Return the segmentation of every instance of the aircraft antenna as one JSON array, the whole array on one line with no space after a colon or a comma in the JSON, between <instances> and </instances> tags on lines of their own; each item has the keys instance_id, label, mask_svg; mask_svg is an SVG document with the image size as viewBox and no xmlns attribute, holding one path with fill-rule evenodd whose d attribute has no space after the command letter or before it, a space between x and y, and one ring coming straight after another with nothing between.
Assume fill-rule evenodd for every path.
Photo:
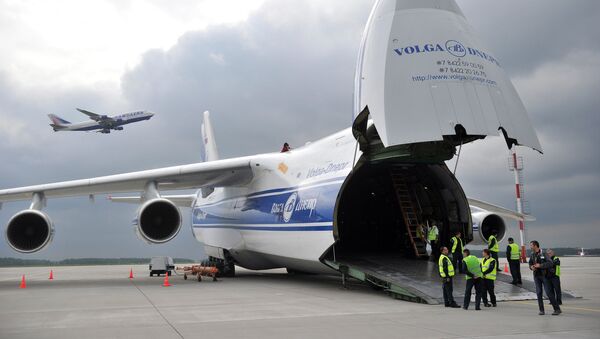
<instances>
[{"instance_id":1,"label":"aircraft antenna","mask_svg":"<svg viewBox=\"0 0 600 339\"><path fill-rule=\"evenodd\" d=\"M516 203L517 212L521 214L529 214L529 210L524 212L525 201L524 199L523 176L523 158L517 156L516 150L516 146L511 147L511 155L508 159L509 169L510 171L514 172L515 181ZM524 240L524 232L525 224L523 219L518 221L519 227L520 236L521 254L521 262L526 263L526 250Z\"/></svg>"}]
</instances>

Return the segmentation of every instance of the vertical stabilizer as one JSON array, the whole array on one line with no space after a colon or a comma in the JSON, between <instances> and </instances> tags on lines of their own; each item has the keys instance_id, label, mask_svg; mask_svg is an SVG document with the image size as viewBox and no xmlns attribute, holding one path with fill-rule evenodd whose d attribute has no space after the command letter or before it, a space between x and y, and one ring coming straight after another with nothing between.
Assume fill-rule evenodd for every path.
<instances>
[{"instance_id":1,"label":"vertical stabilizer","mask_svg":"<svg viewBox=\"0 0 600 339\"><path fill-rule=\"evenodd\" d=\"M204 161L207 162L212 161L220 159L219 158L217 147L215 142L213 130L210 121L210 116L209 111L205 111L203 117L203 121L201 130L202 134L204 149Z\"/></svg>"}]
</instances>

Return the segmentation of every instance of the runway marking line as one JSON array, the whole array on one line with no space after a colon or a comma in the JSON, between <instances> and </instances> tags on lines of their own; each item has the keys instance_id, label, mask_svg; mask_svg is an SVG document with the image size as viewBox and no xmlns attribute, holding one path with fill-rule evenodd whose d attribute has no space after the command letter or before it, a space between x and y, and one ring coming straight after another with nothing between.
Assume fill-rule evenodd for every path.
<instances>
[{"instance_id":1,"label":"runway marking line","mask_svg":"<svg viewBox=\"0 0 600 339\"><path fill-rule=\"evenodd\" d=\"M565 306L561 305L561 309L580 310L600 313L600 309L595 309L583 308L579 307ZM537 302L531 302L521 301L517 301L517 303L528 305L532 305L536 306L538 305Z\"/></svg>"}]
</instances>

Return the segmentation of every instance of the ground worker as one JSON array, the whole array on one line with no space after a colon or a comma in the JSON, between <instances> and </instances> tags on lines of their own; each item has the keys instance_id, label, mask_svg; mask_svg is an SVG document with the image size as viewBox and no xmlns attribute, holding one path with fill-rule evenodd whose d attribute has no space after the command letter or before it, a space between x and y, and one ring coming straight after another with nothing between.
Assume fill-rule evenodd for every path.
<instances>
[{"instance_id":1,"label":"ground worker","mask_svg":"<svg viewBox=\"0 0 600 339\"><path fill-rule=\"evenodd\" d=\"M452 259L454 266L458 268L459 273L464 274L464 271L462 263L463 256L462 255L464 249L460 231L456 231L455 236L451 238L452 248L451 250L452 254Z\"/></svg>"},{"instance_id":2,"label":"ground worker","mask_svg":"<svg viewBox=\"0 0 600 339\"><path fill-rule=\"evenodd\" d=\"M555 254L553 250L549 249L545 252L552 262L554 266L550 271L550 275L549 279L555 296L556 301L558 305L562 305L562 296L560 280L560 260Z\"/></svg>"},{"instance_id":3,"label":"ground worker","mask_svg":"<svg viewBox=\"0 0 600 339\"><path fill-rule=\"evenodd\" d=\"M427 236L432 252L432 258L434 261L438 259L439 253L439 241L438 243L439 235L439 231L437 227L433 222L432 224L428 231Z\"/></svg>"},{"instance_id":4,"label":"ground worker","mask_svg":"<svg viewBox=\"0 0 600 339\"><path fill-rule=\"evenodd\" d=\"M491 253L491 257L492 257L497 261L498 261L498 257L499 247L497 239L497 234L498 234L496 230L493 230L491 235L489 236L488 241L488 249L489 249Z\"/></svg>"},{"instance_id":5,"label":"ground worker","mask_svg":"<svg viewBox=\"0 0 600 339\"><path fill-rule=\"evenodd\" d=\"M508 261L512 278L511 284L515 285L519 284L520 285L522 284L520 268L520 253L519 246L514 243L514 239L511 237L507 239L509 243L506 250L506 257Z\"/></svg>"},{"instance_id":6,"label":"ground worker","mask_svg":"<svg viewBox=\"0 0 600 339\"><path fill-rule=\"evenodd\" d=\"M468 310L469 305L473 287L475 287L475 310L481 310L480 306L482 295L482 280L483 276L479 259L475 256L470 254L470 252L467 248L463 250L464 258L462 259L462 263L465 273L466 285L464 297L463 308L464 310Z\"/></svg>"},{"instance_id":7,"label":"ground worker","mask_svg":"<svg viewBox=\"0 0 600 339\"><path fill-rule=\"evenodd\" d=\"M496 260L492 257L489 249L483 249L483 257L481 261L482 271L483 276L482 287L482 297L485 307L489 307L491 306L496 307L496 297L494 291L494 286L496 278L497 270L498 265ZM487 295L489 294L491 305L488 301Z\"/></svg>"},{"instance_id":8,"label":"ground worker","mask_svg":"<svg viewBox=\"0 0 600 339\"><path fill-rule=\"evenodd\" d=\"M438 263L439 267L439 272L442 279L443 295L445 307L458 308L460 307L455 301L453 297L453 276L455 275L454 268L451 261L448 257L448 248L443 246L440 250L441 252Z\"/></svg>"},{"instance_id":9,"label":"ground worker","mask_svg":"<svg viewBox=\"0 0 600 339\"><path fill-rule=\"evenodd\" d=\"M426 242L425 239L425 235L424 228L422 223L419 223L417 226L416 230L416 234L419 239L424 243Z\"/></svg>"},{"instance_id":10,"label":"ground worker","mask_svg":"<svg viewBox=\"0 0 600 339\"><path fill-rule=\"evenodd\" d=\"M549 281L547 276L548 274L548 270L554 266L551 260L548 259L540 249L538 241L534 240L530 242L530 247L532 251L529 261L529 266L533 273L539 309L539 315L545 315L543 300L543 289L546 293L554 310L553 315L558 315L562 313L560 308L557 303Z\"/></svg>"}]
</instances>

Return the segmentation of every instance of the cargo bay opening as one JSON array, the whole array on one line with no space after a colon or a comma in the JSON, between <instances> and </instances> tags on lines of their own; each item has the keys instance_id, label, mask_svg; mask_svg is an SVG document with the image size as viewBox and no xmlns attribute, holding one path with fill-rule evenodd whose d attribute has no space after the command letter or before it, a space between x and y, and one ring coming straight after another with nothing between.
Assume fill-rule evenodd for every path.
<instances>
[{"instance_id":1,"label":"cargo bay opening","mask_svg":"<svg viewBox=\"0 0 600 339\"><path fill-rule=\"evenodd\" d=\"M321 261L345 275L359 279L388 290L403 290L395 297L422 302L428 302L426 298L399 286L394 286L393 277L388 281L387 277L395 275L394 268L407 261L422 262L429 258L425 243L417 235L417 224L435 223L439 230L439 244L447 246L456 230L461 230L465 244L473 239L470 209L465 195L457 180L444 163L401 163L390 159L374 162L364 161L356 166L343 184L338 197L334 214L334 232L335 244L321 257ZM424 227L424 237L427 238L427 226Z\"/></svg>"},{"instance_id":2,"label":"cargo bay opening","mask_svg":"<svg viewBox=\"0 0 600 339\"><path fill-rule=\"evenodd\" d=\"M417 224L435 223L440 231L440 244L448 244L455 231L460 230L467 242L473 239L470 226L470 210L465 196L457 181L444 164L395 164L386 162L378 164L367 164L362 166L349 176L341 191L335 211L334 234L337 241L335 254L341 257L367 253L397 254L409 258L426 257L425 245L417 236Z\"/></svg>"}]
</instances>

